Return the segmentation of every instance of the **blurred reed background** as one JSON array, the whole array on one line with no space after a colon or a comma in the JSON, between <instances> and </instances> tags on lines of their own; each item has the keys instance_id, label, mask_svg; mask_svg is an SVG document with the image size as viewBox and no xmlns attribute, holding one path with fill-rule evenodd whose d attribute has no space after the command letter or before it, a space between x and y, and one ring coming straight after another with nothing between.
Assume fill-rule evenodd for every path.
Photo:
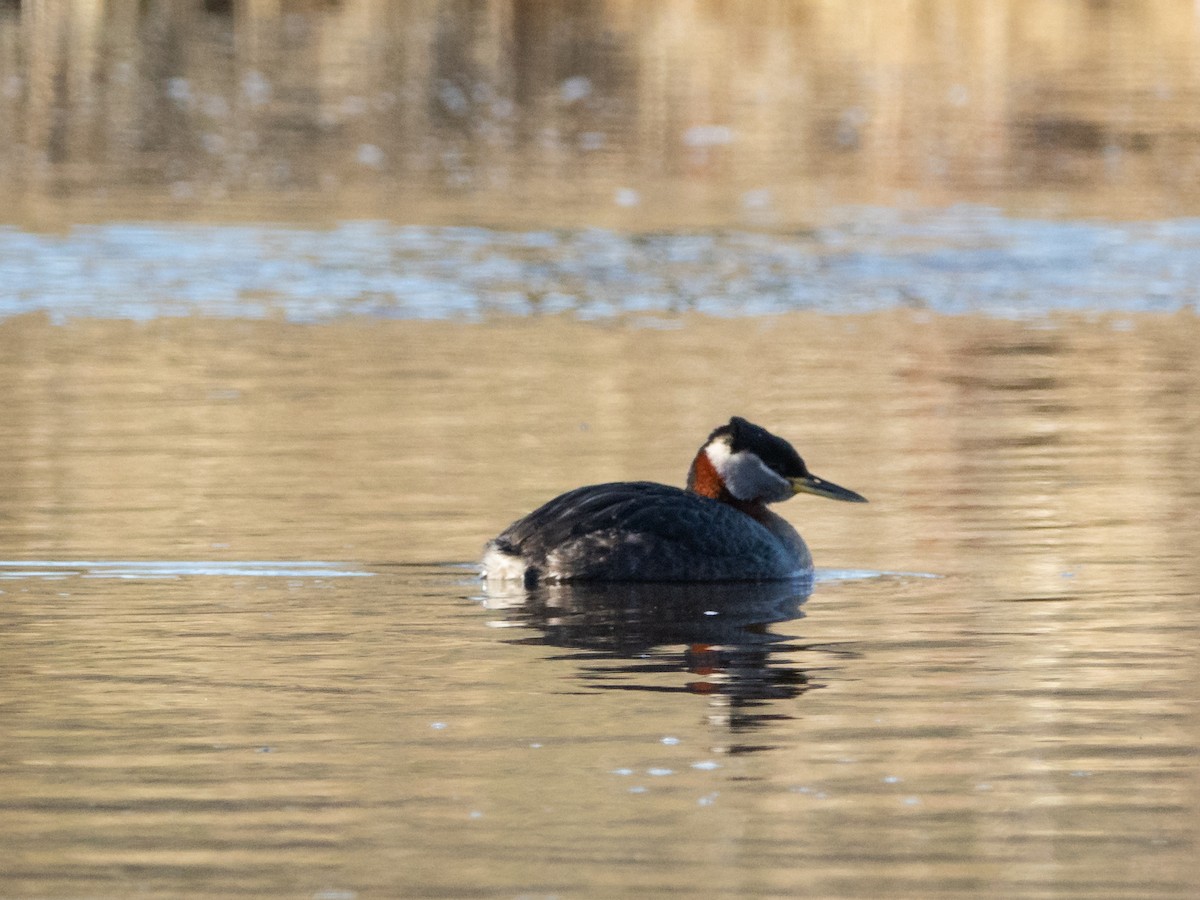
<instances>
[{"instance_id":1,"label":"blurred reed background","mask_svg":"<svg viewBox=\"0 0 1200 900\"><path fill-rule=\"evenodd\" d=\"M973 4L944 0L896 2L687 0L594 2L332 0L325 2L163 0L139 3L5 0L0 12L0 220L42 226L123 217L315 220L373 217L403 222L594 225L637 228L727 225L788 229L821 221L831 207L852 204L917 206L967 202L1047 216L1167 217L1196 214L1200 207L1200 18L1189 0L1148 0L1136 3L1024 0Z\"/></svg>"}]
</instances>

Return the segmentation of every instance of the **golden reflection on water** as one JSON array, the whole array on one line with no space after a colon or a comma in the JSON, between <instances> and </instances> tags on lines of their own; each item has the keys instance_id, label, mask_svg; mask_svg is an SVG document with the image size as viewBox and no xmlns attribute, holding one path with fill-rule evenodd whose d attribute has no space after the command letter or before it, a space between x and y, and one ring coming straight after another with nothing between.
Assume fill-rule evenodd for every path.
<instances>
[{"instance_id":1,"label":"golden reflection on water","mask_svg":"<svg viewBox=\"0 0 1200 900\"><path fill-rule=\"evenodd\" d=\"M698 249L663 275L655 311L699 305L708 292L774 295L772 258L787 232L851 219L813 244L813 292L794 292L808 268L786 272L795 302L853 303L831 284L874 297L872 277L913 306L983 295L1031 314L1062 284L1066 305L1187 306L1187 222L1093 236L998 220L963 241L951 215L906 232L903 214L858 235L858 217L839 203L885 208L983 202L1024 216L1194 217L1200 209L1200 31L1194 2L0 3L0 219L30 230L10 229L4 311L46 310L0 320L0 893L9 896L658 896L693 888L716 896L1185 896L1198 884L1199 391L1195 314L1048 314L1025 322L914 309L829 316L813 312L756 317L641 312L626 288L672 253L667 245L633 261L589 263L654 228L778 231L764 250L741 238ZM816 472L868 495L864 508L801 498L780 508L805 533L822 573L811 599L747 589L727 618L707 616L732 598L660 595L605 600L567 589L505 604L483 595L470 570L484 540L533 506L570 487L607 479L682 481L695 447L731 413L791 437ZM477 234L476 252L451 257L435 229L417 236L417 251L346 228L288 241L269 231L85 232L81 240L26 239L32 230L161 218L613 228L599 241L575 241L563 260ZM431 278L443 290L425 308L406 282L390 306L369 294L378 269ZM187 259L188 242L279 247L228 261L253 273L207 286L221 251ZM458 272L472 268L473 313L480 321L396 321L403 314L452 316ZM823 261L865 254L861 283L829 280ZM542 315L542 286L576 297L578 317ZM122 305L125 266L161 285ZM229 566L238 560L333 561L333 569ZM298 257L275 318L270 274ZM36 573L36 561L131 561ZM359 278L335 303L326 290L345 273ZM935 246L919 266L880 265Z\"/></svg>"},{"instance_id":2,"label":"golden reflection on water","mask_svg":"<svg viewBox=\"0 0 1200 900\"><path fill-rule=\"evenodd\" d=\"M465 323L344 320L319 326L195 318L132 322L15 317L0 324L0 512L8 559L323 559L351 562L374 577L3 578L0 699L6 711L4 845L13 848L6 893L227 895L233 888L258 895L459 895L486 885L500 892L660 895L689 878L727 895L1184 896L1195 882L1196 609L1197 323L1193 315L1052 318L1027 322L904 311L855 316L791 315L765 319L664 317L657 328L550 316ZM775 622L752 653L679 626L619 646L602 628L635 626L624 607L572 609L570 596L508 610L482 609L466 564L506 522L564 488L617 477L682 482L688 461L709 429L736 411L792 437L814 469L871 497L867 507L797 500L780 508L806 534L819 566L937 574L819 583L799 622Z\"/></svg>"},{"instance_id":3,"label":"golden reflection on water","mask_svg":"<svg viewBox=\"0 0 1200 900\"><path fill-rule=\"evenodd\" d=\"M81 4L51 1L0 6L0 130L11 137L0 146L2 218L51 227L111 216L318 218L661 227L716 224L787 228L819 221L831 206L978 202L1053 215L1180 216L1200 210L1197 97L1200 92L1200 35L1195 4L1185 0L1119 3L1017 1L965 5L949 0L861 4L827 0L732 3L531 3L503 0L472 4L348 0L332 4L256 3Z\"/></svg>"},{"instance_id":4,"label":"golden reflection on water","mask_svg":"<svg viewBox=\"0 0 1200 900\"><path fill-rule=\"evenodd\" d=\"M345 320L318 327L279 323L168 318L147 324L83 319L63 328L34 316L0 324L0 381L7 399L3 434L10 547L21 555L117 554L130 545L169 557L221 545L234 557L349 558L392 561L470 560L486 537L549 495L579 484L629 477L682 483L690 457L708 431L732 413L745 414L792 438L814 469L866 493L877 507L851 508L800 498L782 510L817 533L818 564L930 571L1024 564L1086 544L1100 559L1178 557L1194 549L1176 528L1149 527L1191 521L1197 414L1191 401L1199 385L1195 316L1066 317L1035 324L892 311L862 316L791 315L762 319L664 318L660 329L562 318L504 319L482 324ZM991 551L983 558L969 552L982 541Z\"/></svg>"}]
</instances>

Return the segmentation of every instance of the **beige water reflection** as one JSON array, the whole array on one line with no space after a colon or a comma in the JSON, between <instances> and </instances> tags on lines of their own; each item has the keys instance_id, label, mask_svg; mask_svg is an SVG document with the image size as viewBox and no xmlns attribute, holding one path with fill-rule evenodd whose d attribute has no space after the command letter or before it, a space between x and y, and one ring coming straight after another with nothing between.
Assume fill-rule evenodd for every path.
<instances>
[{"instance_id":1,"label":"beige water reflection","mask_svg":"<svg viewBox=\"0 0 1200 900\"><path fill-rule=\"evenodd\" d=\"M815 469L862 490L887 513L798 499L782 510L818 531L819 564L943 571L993 567L1011 580L1061 568L1055 557L1087 546L1095 559L1180 559L1196 549L1179 523L1193 523L1198 414L1192 401L1200 385L1194 315L1060 319L1033 326L991 319L896 312L859 316L792 315L763 319L664 318L660 328L578 323L567 318L505 319L483 324L346 320L319 327L192 318L139 324L85 319L60 328L35 315L0 323L0 380L6 411L2 433L9 548L20 555L118 554L133 545L154 556L226 546L232 556L341 557L393 561L467 560L496 528L551 494L582 483L633 477L680 483L695 448L713 426L737 411L792 437Z\"/></svg>"},{"instance_id":2,"label":"beige water reflection","mask_svg":"<svg viewBox=\"0 0 1200 900\"><path fill-rule=\"evenodd\" d=\"M0 896L623 896L1192 897L1198 882L1197 689L1200 331L1195 314L1057 317L1027 323L916 311L726 319L659 314L587 323L556 316L429 322L347 316L323 325L160 316L206 296L203 263L173 266L189 238L27 242L11 232L9 310L139 311L152 322L19 317L0 322ZM1200 213L1200 34L1195 3L994 2L472 3L44 2L0 3L0 219L34 232L94 221L219 219L613 226L618 236L656 228L791 229L829 220L836 205L929 206L975 201L1042 216L1176 217ZM798 499L781 508L806 535L824 577L811 595L694 596L484 598L469 569L484 540L539 502L576 484L628 477L680 483L697 444L732 412L791 436L815 470L872 498L865 508ZM850 224L823 240L878 260L927 241L974 298L997 269L1030 291L1021 253L1037 241L1060 242L1069 302L1085 302L1107 244L1045 229L938 243L949 216L908 237L856 241ZM1188 231L1113 232L1124 306L1140 306L1138 273L1155 305L1186 305ZM122 307L112 270L143 249L167 287ZM514 288L537 310L539 284L613 275L605 264L539 271L532 257ZM285 297L343 265L353 230L314 254ZM232 315L257 314L261 274L227 283ZM229 569L228 562L333 560L330 570ZM393 308L364 293L297 317ZM922 303L932 269L916 267L891 288ZM1039 259L1036 298L1045 303L1054 254ZM132 561L40 571L37 560ZM737 239L707 263L739 266ZM239 239L198 228L192 241Z\"/></svg>"},{"instance_id":3,"label":"beige water reflection","mask_svg":"<svg viewBox=\"0 0 1200 900\"><path fill-rule=\"evenodd\" d=\"M0 323L0 513L7 559L333 559L374 572L374 578L6 578L0 581L0 698L5 710L1 839L9 858L0 892L16 896L230 895L660 895L691 883L722 896L1189 896L1196 882L1197 592L1198 323L1193 315L1016 322L902 312L853 317L791 316L763 320L663 319L660 329L537 318L473 324L350 320L322 326L195 319L51 324L35 316ZM577 483L632 476L678 482L703 435L734 410L792 437L815 469L870 496L866 508L795 501L781 508L806 534L819 566L939 574L819 583L800 620L770 626L786 638L753 656L700 656L712 633L673 632L627 648L581 643L568 599L509 610L482 608L468 571L433 564L471 562L485 539L529 506Z\"/></svg>"},{"instance_id":4,"label":"beige water reflection","mask_svg":"<svg viewBox=\"0 0 1200 900\"><path fill-rule=\"evenodd\" d=\"M1168 217L1200 211L1200 25L1190 0L1115 3L1024 0L979 4L940 0L900 3L768 0L725 3L532 3L498 0L475 4L357 0L328 4L264 2L116 4L48 1L0 6L0 218L51 226L111 216L232 216L339 219L366 216L420 222L559 223L640 227L708 224L789 227L820 221L829 207L847 203L936 205L967 200L1038 213Z\"/></svg>"}]
</instances>

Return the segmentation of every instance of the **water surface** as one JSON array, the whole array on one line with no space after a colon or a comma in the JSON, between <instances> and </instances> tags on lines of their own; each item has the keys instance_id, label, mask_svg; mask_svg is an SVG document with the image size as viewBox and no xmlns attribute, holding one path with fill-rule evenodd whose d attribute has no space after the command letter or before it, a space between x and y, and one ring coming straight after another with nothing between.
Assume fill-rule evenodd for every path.
<instances>
[{"instance_id":1,"label":"water surface","mask_svg":"<svg viewBox=\"0 0 1200 900\"><path fill-rule=\"evenodd\" d=\"M829 224L800 234L733 231L710 233L630 233L606 229L510 231L491 228L398 226L385 222L346 222L330 228L204 224L114 223L76 227L66 234L45 235L0 227L0 316L42 311L57 319L94 316L142 320L195 314L243 318L283 317L296 322L320 323L347 316L483 321L495 317L567 314L584 319L629 317L662 327L662 317L691 311L717 316L764 316L796 311L859 312L906 307L941 312L1031 317L1054 311L1106 312L1195 310L1200 299L1200 218L1139 223L1017 220L989 208L961 207L908 213L874 207L829 211Z\"/></svg>"},{"instance_id":2,"label":"water surface","mask_svg":"<svg viewBox=\"0 0 1200 900\"><path fill-rule=\"evenodd\" d=\"M123 7L55 2L0 7L0 129L0 221L58 229L82 222L140 219L334 222L368 217L417 224L477 224L538 229L553 224L651 230L745 227L791 230L823 223L826 210L851 205L936 207L961 202L996 206L1019 215L1160 219L1200 214L1198 98L1200 89L1200 30L1191 0L1102 4L1078 0L1009 0L967 8L952 0L860 4L825 0L760 0L714 4L564 3L345 0L336 4L178 3Z\"/></svg>"},{"instance_id":3,"label":"water surface","mask_svg":"<svg viewBox=\"0 0 1200 900\"><path fill-rule=\"evenodd\" d=\"M0 636L0 895L16 897L730 897L1193 897L1200 882L1198 720L1200 285L1200 33L1195 2L994 2L519 3L45 3L0 3ZM679 485L703 437L736 413L792 439L814 470L871 498L867 507L800 498L779 508L806 535L819 568L811 584L486 592L472 569L485 540L552 495L587 482L646 478Z\"/></svg>"},{"instance_id":4,"label":"water surface","mask_svg":"<svg viewBox=\"0 0 1200 900\"><path fill-rule=\"evenodd\" d=\"M910 312L738 319L686 316L668 330L550 317L477 324L348 320L321 325L221 319L79 320L60 326L28 316L0 324L5 555L1 568L5 893L20 896L167 894L210 896L663 895L691 883L719 896L1189 896L1196 881L1196 603L1196 323L1189 313L1011 321ZM679 482L705 433L734 410L792 436L815 469L870 496L867 507L797 500L780 508L806 533L820 569L815 585L692 592L554 590L518 597L486 595L468 565L486 538L558 489L621 476Z\"/></svg>"}]
</instances>

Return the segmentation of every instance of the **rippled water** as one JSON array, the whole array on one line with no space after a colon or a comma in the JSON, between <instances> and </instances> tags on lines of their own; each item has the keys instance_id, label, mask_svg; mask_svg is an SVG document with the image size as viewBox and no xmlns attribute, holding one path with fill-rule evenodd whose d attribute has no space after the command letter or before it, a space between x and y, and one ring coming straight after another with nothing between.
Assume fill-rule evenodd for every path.
<instances>
[{"instance_id":1,"label":"rippled water","mask_svg":"<svg viewBox=\"0 0 1200 900\"><path fill-rule=\"evenodd\" d=\"M0 2L0 737L0 895L7 897L782 897L1194 897L1200 878L1200 695L1196 649L1200 635L1200 357L1199 28L1188 0L865 4L771 0L749 4L405 4L347 0L333 4ZM733 413L790 437L814 470L871 498L866 507L800 498L779 508L807 537L818 567L811 584L484 589L473 568L485 540L540 502L580 484L627 478L681 483L698 444Z\"/></svg>"},{"instance_id":2,"label":"rippled water","mask_svg":"<svg viewBox=\"0 0 1200 900\"><path fill-rule=\"evenodd\" d=\"M64 236L0 229L0 316L42 310L57 318L97 315L136 319L195 314L249 317L280 315L301 322L321 322L349 314L391 318L483 318L488 316L569 313L590 319L697 311L713 315L770 315L799 310L850 312L908 306L948 313L982 312L998 315L1040 315L1052 310L1121 311L1196 309L1200 296L1200 219L1136 223L1070 223L1015 220L985 208L904 214L882 209L846 210L842 221L802 235L758 233L630 234L606 230L513 232L481 228L434 228L355 222L324 230L273 227L122 224L81 227Z\"/></svg>"},{"instance_id":3,"label":"rippled water","mask_svg":"<svg viewBox=\"0 0 1200 900\"><path fill-rule=\"evenodd\" d=\"M824 223L826 210L848 205L938 207L966 201L1041 217L1176 218L1200 213L1196 99L1200 91L1200 33L1192 0L1147 0L1137 3L1015 0L966 8L953 0L915 0L906 4L781 0L720 4L546 3L344 0L335 4L182 3L123 8L54 2L0 6L0 155L0 220L60 229L81 222L140 219L263 221L377 219L415 224L604 227L642 231L732 227L794 230Z\"/></svg>"},{"instance_id":4,"label":"rippled water","mask_svg":"<svg viewBox=\"0 0 1200 900\"><path fill-rule=\"evenodd\" d=\"M0 324L0 376L8 412L0 428L6 561L0 564L4 893L15 896L221 896L654 895L696 889L722 896L1191 896L1196 881L1197 587L1195 319L1188 314L1013 321L884 311L858 317L803 313L770 320L684 316L669 330L552 317L472 324L359 319L319 325L231 319L79 320L60 326L24 317ZM553 492L584 482L637 476L678 483L706 430L735 409L792 436L815 469L870 496L867 507L797 500L780 508L806 533L820 569L814 585L485 592L469 567L485 538Z\"/></svg>"}]
</instances>

